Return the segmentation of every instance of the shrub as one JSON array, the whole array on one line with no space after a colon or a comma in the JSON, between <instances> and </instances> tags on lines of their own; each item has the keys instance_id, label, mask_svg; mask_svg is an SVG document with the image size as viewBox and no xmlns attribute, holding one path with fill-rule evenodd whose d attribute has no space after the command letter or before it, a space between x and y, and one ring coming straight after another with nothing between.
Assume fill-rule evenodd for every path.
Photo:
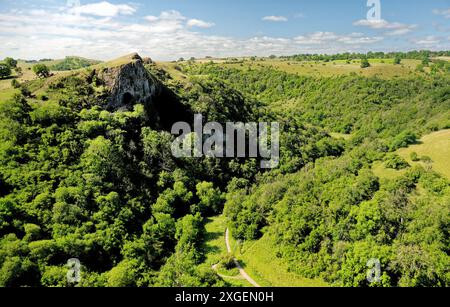
<instances>
[{"instance_id":1,"label":"shrub","mask_svg":"<svg viewBox=\"0 0 450 307\"><path fill-rule=\"evenodd\" d=\"M410 166L406 160L395 154L388 156L385 160L385 164L386 168L398 170L404 169Z\"/></svg>"},{"instance_id":2,"label":"shrub","mask_svg":"<svg viewBox=\"0 0 450 307\"><path fill-rule=\"evenodd\" d=\"M21 94L25 97L31 97L31 92L27 87L23 86L20 88Z\"/></svg>"},{"instance_id":3,"label":"shrub","mask_svg":"<svg viewBox=\"0 0 450 307\"><path fill-rule=\"evenodd\" d=\"M233 258L232 254L228 254L224 256L223 256L220 261L220 266L227 270L231 270L236 267L236 265L234 261L234 256Z\"/></svg>"},{"instance_id":4,"label":"shrub","mask_svg":"<svg viewBox=\"0 0 450 307\"><path fill-rule=\"evenodd\" d=\"M412 152L410 156L411 160L414 162L420 161L420 158L419 158L417 153L416 152Z\"/></svg>"},{"instance_id":5,"label":"shrub","mask_svg":"<svg viewBox=\"0 0 450 307\"><path fill-rule=\"evenodd\" d=\"M367 68L371 66L368 60L369 59L363 58L365 59L361 59L361 68Z\"/></svg>"},{"instance_id":6,"label":"shrub","mask_svg":"<svg viewBox=\"0 0 450 307\"><path fill-rule=\"evenodd\" d=\"M408 145L415 144L417 141L417 136L413 133L409 131L404 131L397 136L392 143L390 147L391 151L394 151L400 148L404 148L410 146Z\"/></svg>"},{"instance_id":7,"label":"shrub","mask_svg":"<svg viewBox=\"0 0 450 307\"><path fill-rule=\"evenodd\" d=\"M21 85L20 84L17 80L18 79L13 79L11 82L11 86L16 89L20 88Z\"/></svg>"},{"instance_id":8,"label":"shrub","mask_svg":"<svg viewBox=\"0 0 450 307\"><path fill-rule=\"evenodd\" d=\"M419 159L423 162L429 164L433 163L433 159L432 161L431 157L427 156L423 156Z\"/></svg>"}]
</instances>

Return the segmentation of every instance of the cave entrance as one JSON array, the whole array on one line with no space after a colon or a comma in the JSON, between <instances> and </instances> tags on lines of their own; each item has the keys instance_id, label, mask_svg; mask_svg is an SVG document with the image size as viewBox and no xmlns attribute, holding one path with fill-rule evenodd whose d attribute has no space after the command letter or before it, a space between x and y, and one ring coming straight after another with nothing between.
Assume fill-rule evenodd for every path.
<instances>
[{"instance_id":1,"label":"cave entrance","mask_svg":"<svg viewBox=\"0 0 450 307\"><path fill-rule=\"evenodd\" d=\"M129 105L133 103L134 101L134 97L131 93L127 92L123 95L122 100L122 104L125 105Z\"/></svg>"}]
</instances>

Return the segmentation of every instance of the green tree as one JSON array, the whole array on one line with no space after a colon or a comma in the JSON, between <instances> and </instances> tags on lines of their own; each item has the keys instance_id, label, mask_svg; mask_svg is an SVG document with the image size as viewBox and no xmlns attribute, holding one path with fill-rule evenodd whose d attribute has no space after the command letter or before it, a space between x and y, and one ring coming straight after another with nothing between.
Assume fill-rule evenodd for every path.
<instances>
[{"instance_id":1,"label":"green tree","mask_svg":"<svg viewBox=\"0 0 450 307\"><path fill-rule=\"evenodd\" d=\"M364 69L365 68L367 68L371 66L367 58L363 58L362 60L361 58L361 63L360 67Z\"/></svg>"},{"instance_id":2,"label":"green tree","mask_svg":"<svg viewBox=\"0 0 450 307\"><path fill-rule=\"evenodd\" d=\"M431 62L429 57L424 57L422 60L422 64L424 67L428 67L430 62Z\"/></svg>"},{"instance_id":3,"label":"green tree","mask_svg":"<svg viewBox=\"0 0 450 307\"><path fill-rule=\"evenodd\" d=\"M87 174L92 174L90 177L93 181L98 183L115 182L123 178L122 176L122 161L119 153L117 149L109 139L105 139L102 135L96 138L96 139L89 141L88 147L83 154L81 158L81 163Z\"/></svg>"},{"instance_id":4,"label":"green tree","mask_svg":"<svg viewBox=\"0 0 450 307\"><path fill-rule=\"evenodd\" d=\"M0 78L2 78L9 77L11 74L11 69L9 65L5 64L0 64Z\"/></svg>"},{"instance_id":5,"label":"green tree","mask_svg":"<svg viewBox=\"0 0 450 307\"><path fill-rule=\"evenodd\" d=\"M202 182L197 184L196 188L197 192L196 193L199 199L199 203L192 206L191 211L194 213L199 212L203 215L218 214L220 211L224 203L224 198L222 194L218 188L215 189L212 183L208 182Z\"/></svg>"},{"instance_id":6,"label":"green tree","mask_svg":"<svg viewBox=\"0 0 450 307\"><path fill-rule=\"evenodd\" d=\"M131 287L136 286L137 272L135 266L135 262L127 260L124 260L115 267L109 272L107 274L107 286L112 287Z\"/></svg>"},{"instance_id":7,"label":"green tree","mask_svg":"<svg viewBox=\"0 0 450 307\"><path fill-rule=\"evenodd\" d=\"M224 286L224 283L218 275L210 268L198 268L198 254L195 248L191 246L187 246L183 249L177 250L167 261L165 265L162 267L156 282L156 286L167 287L217 287Z\"/></svg>"},{"instance_id":8,"label":"green tree","mask_svg":"<svg viewBox=\"0 0 450 307\"><path fill-rule=\"evenodd\" d=\"M10 57L8 57L4 59L5 64L9 66L12 70L13 69L17 67L17 61L14 59Z\"/></svg>"},{"instance_id":9,"label":"green tree","mask_svg":"<svg viewBox=\"0 0 450 307\"><path fill-rule=\"evenodd\" d=\"M36 64L38 65L34 65L32 69L33 71L38 77L42 78L46 78L50 76L50 71L48 67L44 64Z\"/></svg>"}]
</instances>

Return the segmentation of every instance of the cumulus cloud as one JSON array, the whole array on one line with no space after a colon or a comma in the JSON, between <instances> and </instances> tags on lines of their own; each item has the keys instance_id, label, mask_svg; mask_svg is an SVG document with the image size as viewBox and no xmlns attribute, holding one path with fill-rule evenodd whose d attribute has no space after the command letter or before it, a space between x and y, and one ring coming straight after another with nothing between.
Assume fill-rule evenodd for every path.
<instances>
[{"instance_id":1,"label":"cumulus cloud","mask_svg":"<svg viewBox=\"0 0 450 307\"><path fill-rule=\"evenodd\" d=\"M184 23L186 19L181 13L177 11L172 10L170 11L164 11L158 16L148 16L144 18L150 23L149 26L150 32L157 33L171 33L175 32L184 28Z\"/></svg>"},{"instance_id":2,"label":"cumulus cloud","mask_svg":"<svg viewBox=\"0 0 450 307\"><path fill-rule=\"evenodd\" d=\"M427 47L428 46L434 46L442 42L440 38L436 36L431 35L421 38L417 38L410 40L415 44Z\"/></svg>"},{"instance_id":3,"label":"cumulus cloud","mask_svg":"<svg viewBox=\"0 0 450 307\"><path fill-rule=\"evenodd\" d=\"M362 26L377 30L385 30L386 35L394 36L398 36L407 34L413 31L418 25L412 25L404 24L396 22L389 22L383 19L377 20L370 20L364 19L362 20L358 20L353 23L354 26Z\"/></svg>"},{"instance_id":4,"label":"cumulus cloud","mask_svg":"<svg viewBox=\"0 0 450 307\"><path fill-rule=\"evenodd\" d=\"M450 8L446 9L437 9L433 10L433 13L436 15L440 15L444 17L445 18L450 19Z\"/></svg>"},{"instance_id":5,"label":"cumulus cloud","mask_svg":"<svg viewBox=\"0 0 450 307\"><path fill-rule=\"evenodd\" d=\"M383 40L383 37L371 37L365 36L361 33L353 33L346 35L340 35L333 32L315 32L310 34L296 37L294 41L299 44L314 45L330 44L335 43L339 43L352 45L359 44L357 45L366 44L371 44L379 42Z\"/></svg>"},{"instance_id":6,"label":"cumulus cloud","mask_svg":"<svg viewBox=\"0 0 450 307\"><path fill-rule=\"evenodd\" d=\"M366 36L360 33L338 34L331 32L317 32L291 38L284 38L264 36L241 38L213 35L192 31L193 27L205 27L211 23L183 16L179 11L163 11L158 15L139 18L118 18L88 14L73 14L68 8L64 10L59 9L0 13L0 42L0 53L24 59L49 58L61 58L68 55L76 55L105 60L112 59L127 53L136 52L161 60L170 60L182 57L186 58L191 56L200 57L209 55L218 57L259 55L266 56L271 54L286 55L300 53L327 53L360 51L373 48L375 43L380 42L383 38Z\"/></svg>"},{"instance_id":7,"label":"cumulus cloud","mask_svg":"<svg viewBox=\"0 0 450 307\"><path fill-rule=\"evenodd\" d=\"M187 26L190 27L208 28L215 26L215 24L211 22L207 22L202 20L196 19L190 19L189 21L188 19Z\"/></svg>"},{"instance_id":8,"label":"cumulus cloud","mask_svg":"<svg viewBox=\"0 0 450 307\"><path fill-rule=\"evenodd\" d=\"M262 18L263 21L280 22L287 22L288 20L288 18L284 16L266 16Z\"/></svg>"},{"instance_id":9,"label":"cumulus cloud","mask_svg":"<svg viewBox=\"0 0 450 307\"><path fill-rule=\"evenodd\" d=\"M112 4L104 0L103 2L88 4L71 8L70 12L77 14L82 14L98 16L103 17L114 17L118 15L131 15L135 13L136 9L126 4Z\"/></svg>"}]
</instances>

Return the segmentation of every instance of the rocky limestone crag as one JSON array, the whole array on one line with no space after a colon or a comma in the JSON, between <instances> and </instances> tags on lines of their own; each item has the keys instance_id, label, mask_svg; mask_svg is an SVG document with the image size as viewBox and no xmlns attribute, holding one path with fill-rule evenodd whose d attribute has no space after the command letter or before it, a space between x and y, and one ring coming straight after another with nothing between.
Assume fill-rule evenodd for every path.
<instances>
[{"instance_id":1,"label":"rocky limestone crag","mask_svg":"<svg viewBox=\"0 0 450 307\"><path fill-rule=\"evenodd\" d=\"M144 59L143 57L143 62L145 65L154 64L153 60L149 57L145 57Z\"/></svg>"},{"instance_id":2,"label":"rocky limestone crag","mask_svg":"<svg viewBox=\"0 0 450 307\"><path fill-rule=\"evenodd\" d=\"M108 100L106 108L112 110L132 109L132 106L137 103L147 105L151 103L154 98L161 92L161 85L156 79L151 76L145 68L141 57L135 53L112 62L109 66L103 68L96 73L97 77L108 90Z\"/></svg>"}]
</instances>

